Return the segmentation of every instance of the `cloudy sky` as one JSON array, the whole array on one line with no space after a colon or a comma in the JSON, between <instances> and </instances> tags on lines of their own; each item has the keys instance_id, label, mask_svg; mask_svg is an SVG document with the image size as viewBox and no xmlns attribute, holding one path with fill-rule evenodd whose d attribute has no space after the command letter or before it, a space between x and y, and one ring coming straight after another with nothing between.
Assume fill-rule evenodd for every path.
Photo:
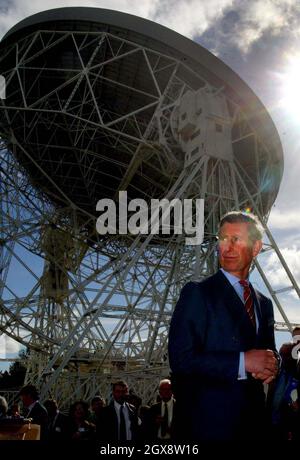
<instances>
[{"instance_id":1,"label":"cloudy sky","mask_svg":"<svg viewBox=\"0 0 300 460\"><path fill-rule=\"evenodd\" d=\"M285 158L285 171L278 197L273 207L269 221L269 226L296 279L300 282L300 204L299 200L300 154L300 71L300 0L136 0L101 0L97 1L81 0L5 0L0 0L0 37L11 27L25 17L43 10L66 6L89 6L113 9L140 16L154 21L172 29L194 40L215 54L240 75L254 91L268 109L277 127L283 146ZM284 275L273 255L269 255L266 261L266 268L269 278L277 286L281 286ZM290 293L281 300L288 306L291 321L300 322L300 310L299 299Z\"/></svg>"}]
</instances>

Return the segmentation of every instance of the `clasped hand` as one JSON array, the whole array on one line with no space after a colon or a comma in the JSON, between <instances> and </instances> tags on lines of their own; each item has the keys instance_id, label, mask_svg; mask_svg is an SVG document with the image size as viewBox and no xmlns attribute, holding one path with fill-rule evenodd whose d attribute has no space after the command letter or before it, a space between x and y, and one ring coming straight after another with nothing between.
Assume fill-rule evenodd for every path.
<instances>
[{"instance_id":1,"label":"clasped hand","mask_svg":"<svg viewBox=\"0 0 300 460\"><path fill-rule=\"evenodd\" d=\"M263 350L253 349L245 352L245 367L246 371L251 373L254 378L262 381L267 384L271 382L277 376L278 370L278 361L275 354L273 350Z\"/></svg>"}]
</instances>

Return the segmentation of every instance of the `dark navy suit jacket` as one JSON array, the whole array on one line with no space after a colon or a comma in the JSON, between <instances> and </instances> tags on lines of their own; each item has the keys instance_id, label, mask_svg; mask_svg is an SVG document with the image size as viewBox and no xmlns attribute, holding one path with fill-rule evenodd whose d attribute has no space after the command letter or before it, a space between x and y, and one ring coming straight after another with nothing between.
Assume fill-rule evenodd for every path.
<instances>
[{"instance_id":1,"label":"dark navy suit jacket","mask_svg":"<svg viewBox=\"0 0 300 460\"><path fill-rule=\"evenodd\" d=\"M220 271L200 283L190 282L184 286L172 317L169 334L169 358L172 375L173 388L182 424L182 437L196 440L209 439L247 439L260 438L263 429L265 435L265 396L262 382L249 375L247 380L238 380L240 352L252 349L275 349L273 308L270 300L251 287L259 325L257 334L247 314L243 303L224 275Z\"/></svg>"},{"instance_id":2,"label":"dark navy suit jacket","mask_svg":"<svg viewBox=\"0 0 300 460\"><path fill-rule=\"evenodd\" d=\"M118 442L118 419L116 411L114 405L114 400L112 400L109 405L104 407L100 414L99 419L99 427L97 431L97 435L100 441L105 441ZM125 402L125 404L127 407L129 415L131 432L133 441L137 439L138 425L138 417L136 409L132 404Z\"/></svg>"}]
</instances>

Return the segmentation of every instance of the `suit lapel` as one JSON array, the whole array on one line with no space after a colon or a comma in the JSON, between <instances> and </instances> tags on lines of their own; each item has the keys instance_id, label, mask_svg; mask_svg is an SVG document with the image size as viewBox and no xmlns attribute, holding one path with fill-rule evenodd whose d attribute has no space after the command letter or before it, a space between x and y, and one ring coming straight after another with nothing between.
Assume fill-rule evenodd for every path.
<instances>
[{"instance_id":1,"label":"suit lapel","mask_svg":"<svg viewBox=\"0 0 300 460\"><path fill-rule=\"evenodd\" d=\"M110 403L111 414L112 420L112 425L113 425L116 437L117 440L118 438L118 416L115 408L114 401L113 399Z\"/></svg>"},{"instance_id":2,"label":"suit lapel","mask_svg":"<svg viewBox=\"0 0 300 460\"><path fill-rule=\"evenodd\" d=\"M239 296L233 287L221 271L218 271L216 275L222 299L231 316L233 321L237 326L240 331L240 338L245 348L249 348L254 344L256 333L248 315L245 308L243 303Z\"/></svg>"},{"instance_id":3,"label":"suit lapel","mask_svg":"<svg viewBox=\"0 0 300 460\"><path fill-rule=\"evenodd\" d=\"M224 302L232 317L234 321L240 322L244 322L245 318L247 319L245 309L242 301L230 283L220 270L215 274L219 287L220 293L222 297L222 301Z\"/></svg>"},{"instance_id":4,"label":"suit lapel","mask_svg":"<svg viewBox=\"0 0 300 460\"><path fill-rule=\"evenodd\" d=\"M126 408L127 406L130 421L132 422L134 416L134 412L131 406L126 402L125 401Z\"/></svg>"}]
</instances>

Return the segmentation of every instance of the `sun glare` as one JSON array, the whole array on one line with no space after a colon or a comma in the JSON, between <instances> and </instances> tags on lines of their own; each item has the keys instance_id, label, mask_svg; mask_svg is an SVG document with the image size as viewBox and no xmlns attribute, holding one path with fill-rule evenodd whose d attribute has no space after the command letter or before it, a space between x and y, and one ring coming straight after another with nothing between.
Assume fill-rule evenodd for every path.
<instances>
[{"instance_id":1,"label":"sun glare","mask_svg":"<svg viewBox=\"0 0 300 460\"><path fill-rule=\"evenodd\" d=\"M282 85L282 98L281 103L284 108L291 113L292 116L296 118L300 121L300 55L288 56L288 61L286 69L281 75Z\"/></svg>"}]
</instances>

